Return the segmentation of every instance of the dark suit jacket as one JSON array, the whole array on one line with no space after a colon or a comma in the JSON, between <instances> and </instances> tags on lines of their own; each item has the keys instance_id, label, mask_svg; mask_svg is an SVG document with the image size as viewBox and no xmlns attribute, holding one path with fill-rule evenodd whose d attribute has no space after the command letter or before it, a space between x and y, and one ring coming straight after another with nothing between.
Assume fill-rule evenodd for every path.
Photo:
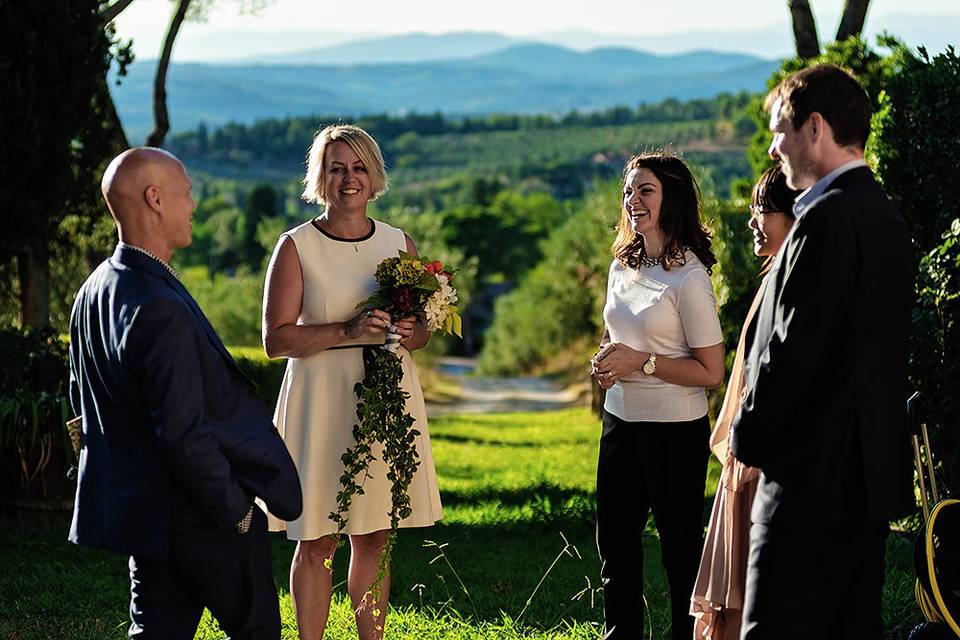
<instances>
[{"instance_id":1,"label":"dark suit jacket","mask_svg":"<svg viewBox=\"0 0 960 640\"><path fill-rule=\"evenodd\" d=\"M254 497L262 497L272 512L283 519L298 518L303 504L296 468L262 404L256 399L254 384L243 375L186 289L160 262L122 245L88 277L78 293L71 315L70 390L74 411L83 415L83 437L70 541L126 554L166 557L173 513L191 512L222 531L228 531L245 516Z\"/></svg>"},{"instance_id":2,"label":"dark suit jacket","mask_svg":"<svg viewBox=\"0 0 960 640\"><path fill-rule=\"evenodd\" d=\"M912 467L905 407L907 344L913 294L913 256L907 226L866 167L861 167L843 173L801 215L767 279L767 286L751 330L752 340L744 365L745 395L731 429L731 450L739 460L762 471L751 519L763 523L796 523L801 521L890 520L913 508Z\"/></svg>"}]
</instances>

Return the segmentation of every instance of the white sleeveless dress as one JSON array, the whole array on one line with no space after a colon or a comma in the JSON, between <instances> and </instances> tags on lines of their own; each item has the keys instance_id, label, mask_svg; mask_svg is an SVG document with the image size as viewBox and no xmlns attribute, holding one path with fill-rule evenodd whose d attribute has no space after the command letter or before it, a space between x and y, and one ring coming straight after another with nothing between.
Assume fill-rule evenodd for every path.
<instances>
[{"instance_id":1,"label":"white sleeveless dress","mask_svg":"<svg viewBox=\"0 0 960 640\"><path fill-rule=\"evenodd\" d=\"M286 523L270 515L270 531L286 530L289 540L313 540L336 532L336 525L328 516L335 509L343 466L340 457L355 442L351 429L357 422L354 385L363 379L362 347L342 348L349 345L375 342L369 335L360 340L348 341L309 357L289 359L277 403L274 419L299 472L303 494L303 513L299 519ZM362 239L348 240L332 237L311 220L285 233L294 240L303 275L303 300L298 324L317 325L348 320L358 313L356 306L377 288L374 276L378 263L407 248L403 231L379 221L372 221L372 232ZM427 427L425 406L417 373L409 352L401 346L396 353L401 356L404 373L402 387L410 394L406 407L421 435L415 441L420 463L409 488L412 514L400 522L401 527L429 526L443 516ZM369 477L363 485L364 494L354 496L345 533L362 534L388 529L391 498L387 469L376 446Z\"/></svg>"}]
</instances>

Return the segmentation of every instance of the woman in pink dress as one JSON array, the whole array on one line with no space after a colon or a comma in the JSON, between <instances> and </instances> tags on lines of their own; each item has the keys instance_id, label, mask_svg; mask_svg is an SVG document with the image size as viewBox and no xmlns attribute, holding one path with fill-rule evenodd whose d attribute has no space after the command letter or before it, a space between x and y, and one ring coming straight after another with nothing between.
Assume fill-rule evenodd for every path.
<instances>
[{"instance_id":1,"label":"woman in pink dress","mask_svg":"<svg viewBox=\"0 0 960 640\"><path fill-rule=\"evenodd\" d=\"M758 469L745 466L733 458L728 445L729 427L737 412L743 385L742 366L749 338L748 330L762 295L765 281L762 281L745 319L723 403L710 439L710 447L723 466L707 532L699 571L691 601L691 614L695 617L694 638L698 640L738 640L740 631L748 552L750 513L759 475ZM767 258L763 272L767 271L794 223L793 204L799 193L787 187L785 178L778 165L764 172L753 190L749 226L753 233L755 254Z\"/></svg>"}]
</instances>

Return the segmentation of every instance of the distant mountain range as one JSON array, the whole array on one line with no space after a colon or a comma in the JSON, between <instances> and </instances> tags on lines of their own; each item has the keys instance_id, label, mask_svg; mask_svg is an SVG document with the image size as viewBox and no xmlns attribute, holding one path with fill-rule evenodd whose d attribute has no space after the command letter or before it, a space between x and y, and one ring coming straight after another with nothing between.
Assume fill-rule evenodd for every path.
<instances>
[{"instance_id":1,"label":"distant mountain range","mask_svg":"<svg viewBox=\"0 0 960 640\"><path fill-rule=\"evenodd\" d=\"M316 114L349 116L367 113L441 112L457 115L496 113L565 113L574 109L587 111L620 105L634 106L673 97L682 100L744 90L759 91L779 62L746 55L705 51L663 56L626 48L601 48L583 52L554 45L524 44L501 47L481 54L465 55L469 48L488 46L482 38L463 44L439 40L447 58L427 61L372 64L320 64L331 57L309 56L316 64L268 64L265 56L260 64L172 64L168 73L167 88L172 130L194 129L201 121L212 127L231 121L248 122L261 118ZM133 63L126 78L113 92L120 115L132 141L142 140L152 126L151 99L154 63ZM410 55L417 54L413 39L399 44ZM344 50L342 45L328 49Z\"/></svg>"},{"instance_id":2,"label":"distant mountain range","mask_svg":"<svg viewBox=\"0 0 960 640\"><path fill-rule=\"evenodd\" d=\"M784 10L784 20L761 27L750 27L734 30L703 30L661 33L656 31L642 34L603 33L581 30L546 31L518 37L492 32L451 32L437 35L414 33L399 35L313 30L302 27L294 30L239 29L191 22L185 24L174 53L174 61L237 64L348 64L421 62L472 57L531 42L561 46L581 51L609 47L629 47L664 55L703 50L743 53L769 59L790 55L793 51L793 35ZM932 52L942 51L948 44L960 42L960 16L914 13L869 14L865 34L871 43L879 32L890 31L912 46L924 45ZM829 40L835 32L840 17L823 12L817 20L820 35ZM160 42L134 41L141 61L155 57Z\"/></svg>"},{"instance_id":3,"label":"distant mountain range","mask_svg":"<svg viewBox=\"0 0 960 640\"><path fill-rule=\"evenodd\" d=\"M333 45L253 57L241 56L235 59L236 63L281 64L312 64L325 65L420 62L474 57L499 51L526 41L493 32L453 32L444 34L413 33L394 36L370 37Z\"/></svg>"}]
</instances>

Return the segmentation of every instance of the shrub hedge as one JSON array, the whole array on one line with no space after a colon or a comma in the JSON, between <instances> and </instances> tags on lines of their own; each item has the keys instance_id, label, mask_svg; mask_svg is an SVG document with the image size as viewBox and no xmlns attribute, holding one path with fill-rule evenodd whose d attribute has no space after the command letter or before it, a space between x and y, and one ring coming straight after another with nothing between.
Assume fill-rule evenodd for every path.
<instances>
[{"instance_id":1,"label":"shrub hedge","mask_svg":"<svg viewBox=\"0 0 960 640\"><path fill-rule=\"evenodd\" d=\"M933 57L921 48L916 56L902 47L894 52L896 71L887 77L880 100L881 107L874 119L874 147L879 175L887 192L906 217L917 250L918 270L909 374L913 387L922 393L922 417L932 426L934 457L938 462L938 475L948 492L956 496L960 487L960 301L960 185L952 159L960 143L960 59L952 47Z\"/></svg>"}]
</instances>

